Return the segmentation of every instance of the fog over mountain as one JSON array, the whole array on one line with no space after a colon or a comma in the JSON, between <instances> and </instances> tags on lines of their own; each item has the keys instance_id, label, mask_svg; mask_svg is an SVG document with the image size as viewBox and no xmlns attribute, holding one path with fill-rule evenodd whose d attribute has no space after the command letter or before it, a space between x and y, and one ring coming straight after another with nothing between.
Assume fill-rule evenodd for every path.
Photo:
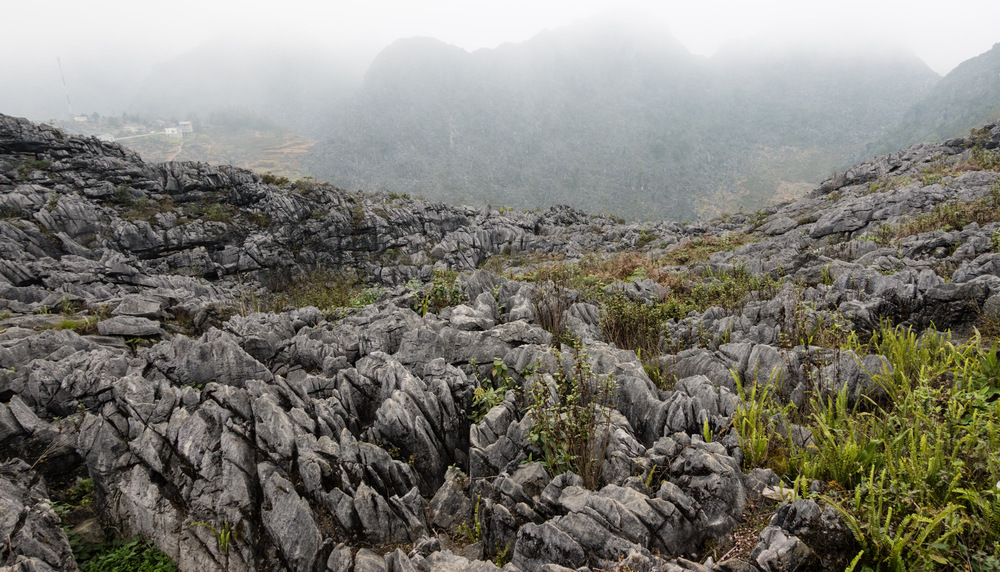
<instances>
[{"instance_id":1,"label":"fog over mountain","mask_svg":"<svg viewBox=\"0 0 1000 572\"><path fill-rule=\"evenodd\" d=\"M778 193L793 193L813 185L893 124L932 87L939 77L914 55L897 52L828 51L815 47L789 46L769 50L734 44L710 58L694 56L669 35L618 21L592 21L542 34L526 42L470 53L426 37L400 40L384 50L372 64L345 120L310 152L307 169L344 186L414 193L441 200L486 202L530 209L557 202L634 217L687 218L719 208L759 208Z\"/></svg>"},{"instance_id":2,"label":"fog over mountain","mask_svg":"<svg viewBox=\"0 0 1000 572\"><path fill-rule=\"evenodd\" d=\"M39 120L59 119L63 128L119 139L151 161L227 162L291 177L313 176L346 188L416 194L451 202L530 209L558 203L635 218L687 219L719 212L750 210L804 193L832 172L868 156L918 142L962 135L1000 113L1000 64L996 48L949 71L944 49L929 50L928 38L947 37L951 52L968 43L949 34L918 34L928 23L911 21L912 43L896 28L887 29L880 44L864 39L869 20L843 25L844 7L763 5L749 11L737 4L709 20L681 7L650 5L630 16L603 15L553 27L561 12L549 4L533 12L518 4L481 11L428 4L424 10L386 0L373 9L347 4L325 10L280 11L267 18L252 10L221 11L216 5L200 8L185 0L172 11L140 20L127 8L92 18L76 9L52 10L52 24L64 26L51 43L0 61L0 73L14 88L0 90L0 111ZM190 120L196 133L180 140L165 135L163 127ZM572 5L576 13L595 13L596 1ZM882 4L867 13L872 19L885 16ZM970 38L979 34L978 20L967 24ZM88 124L70 121L81 114L90 115ZM524 38L498 44L501 37Z\"/></svg>"},{"instance_id":3,"label":"fog over mountain","mask_svg":"<svg viewBox=\"0 0 1000 572\"><path fill-rule=\"evenodd\" d=\"M329 51L314 43L301 43L286 45L256 42L249 38L219 37L167 62L157 65L139 87L129 107L137 112L166 117L184 117L191 114L207 116L214 111L232 109L256 113L288 129L312 137L322 137L330 132L329 120L361 84L366 65L365 59Z\"/></svg>"},{"instance_id":4,"label":"fog over mountain","mask_svg":"<svg viewBox=\"0 0 1000 572\"><path fill-rule=\"evenodd\" d=\"M927 140L942 140L962 134L972 128L992 120L1000 119L1000 42L989 51L962 63L940 81L922 100L907 111L901 121L881 148L874 151L891 150Z\"/></svg>"}]
</instances>

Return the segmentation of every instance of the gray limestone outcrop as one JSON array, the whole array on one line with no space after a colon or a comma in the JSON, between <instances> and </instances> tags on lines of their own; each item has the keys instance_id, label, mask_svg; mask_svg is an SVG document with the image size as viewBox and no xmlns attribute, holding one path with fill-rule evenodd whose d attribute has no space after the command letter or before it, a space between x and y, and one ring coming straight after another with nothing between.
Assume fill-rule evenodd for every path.
<instances>
[{"instance_id":1,"label":"gray limestone outcrop","mask_svg":"<svg viewBox=\"0 0 1000 572\"><path fill-rule=\"evenodd\" d=\"M0 115L0 448L9 457L0 472L0 570L75 570L67 541L47 500L46 484L86 474L95 484L95 506L105 523L151 540L185 571L300 570L361 571L708 570L843 569L858 548L833 509L806 499L780 505L753 552L740 561L706 562L706 546L728 542L747 509L778 477L762 469L743 473L744 453L732 424L742 387L768 391L793 405L844 390L852 401L887 399L874 379L889 366L884 356L857 354L829 341L870 333L885 320L922 329L932 325L966 335L986 318L1000 320L998 221L920 232L887 244L880 229L925 215L946 201L986 201L1000 184L996 171L959 171L935 181L920 180L928 165L967 160L969 142L923 145L876 159L835 176L802 199L715 223L627 224L560 206L536 213L507 213L438 204L381 193L365 195L305 181L282 188L240 168L186 163L149 164L120 147ZM662 269L684 287L722 287L724 274L770 279L753 292L663 321L656 359L614 346L604 334L605 309L581 291L525 280L554 259L574 263L640 250L655 258L705 238L722 239L735 233L751 237L737 248L715 252L706 261ZM557 392L561 366L582 366L597 379L614 379L609 399L587 405L604 422L593 429L600 466L588 488L583 477L547 462L527 395L538 382ZM296 303L264 307L260 298L285 292L294 278L316 268L348 271L369 279L369 297L337 312ZM663 282L635 274L607 289L635 303L652 303L671 293ZM776 415L773 429L808 447L809 432ZM567 363L566 331L581 345L581 363ZM437 283L447 269L461 272L453 287ZM991 126L988 144L1000 144L1000 127ZM217 531L231 531L225 547Z\"/></svg>"}]
</instances>

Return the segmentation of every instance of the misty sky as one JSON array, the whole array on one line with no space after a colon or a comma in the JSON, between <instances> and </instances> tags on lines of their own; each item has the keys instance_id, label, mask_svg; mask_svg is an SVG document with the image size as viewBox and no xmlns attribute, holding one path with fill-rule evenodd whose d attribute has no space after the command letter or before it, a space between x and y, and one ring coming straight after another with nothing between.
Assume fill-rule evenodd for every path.
<instances>
[{"instance_id":1,"label":"misty sky","mask_svg":"<svg viewBox=\"0 0 1000 572\"><path fill-rule=\"evenodd\" d=\"M989 50L1000 38L1000 0L952 0L932 3L925 0L771 0L757 1L735 0L423 0L139 0L34 0L30 2L7 2L4 8L4 33L0 35L0 106L15 107L32 99L27 86L49 92L61 90L56 57L60 56L69 82L82 83L77 74L86 73L88 87L105 82L108 91L120 90L123 75L137 83L156 66L218 37L237 38L249 44L308 46L313 53L347 55L363 67L392 40L419 35L434 37L470 51L525 40L542 31L617 11L638 15L647 23L672 34L694 53L709 56L728 41L746 39L778 41L790 38L822 39L846 50L874 42L910 49L942 76L964 60ZM0 108L0 112L17 114L19 110Z\"/></svg>"},{"instance_id":2,"label":"misty sky","mask_svg":"<svg viewBox=\"0 0 1000 572\"><path fill-rule=\"evenodd\" d=\"M576 20L623 8L652 16L696 54L709 55L728 39L783 36L830 37L846 43L873 40L907 46L942 75L960 62L985 51L1000 40L1000 3L995 0L951 0L945 3L922 0L808 0L665 0L331 0L240 1L220 0L35 0L8 3L3 12L8 23L0 40L0 58L17 58L34 51L49 57L53 52L97 54L116 49L162 58L181 53L214 36L309 37L332 48L359 45L371 51L397 38L418 35L432 36L468 50L525 40L545 29L570 24Z\"/></svg>"}]
</instances>

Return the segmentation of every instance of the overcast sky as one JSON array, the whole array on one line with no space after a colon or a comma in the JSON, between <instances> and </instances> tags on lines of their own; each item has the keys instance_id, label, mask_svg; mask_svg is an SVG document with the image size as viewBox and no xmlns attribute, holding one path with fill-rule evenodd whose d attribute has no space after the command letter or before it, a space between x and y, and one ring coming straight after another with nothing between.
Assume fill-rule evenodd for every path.
<instances>
[{"instance_id":1,"label":"overcast sky","mask_svg":"<svg viewBox=\"0 0 1000 572\"><path fill-rule=\"evenodd\" d=\"M6 24L0 39L0 58L18 58L32 53L49 58L54 54L100 54L116 49L160 60L183 52L216 35L250 35L260 37L310 37L334 49L344 45L362 44L373 50L397 38L418 35L435 37L469 50L525 40L545 29L571 24L576 20L627 7L647 12L696 54L710 55L727 40L752 37L815 36L833 37L846 44L874 40L908 47L942 75L964 60L984 52L1000 39L1000 0L953 0L934 2L926 0L666 0L281 0L35 0L7 3L4 10Z\"/></svg>"},{"instance_id":2,"label":"overcast sky","mask_svg":"<svg viewBox=\"0 0 1000 572\"><path fill-rule=\"evenodd\" d=\"M359 75L379 50L398 38L428 35L470 51L529 39L539 32L614 13L638 14L642 21L676 37L694 54L710 56L726 42L744 40L779 42L792 38L818 39L853 52L874 42L910 50L942 76L963 61L989 50L1000 38L1000 0L786 0L215 0L35 0L6 2L0 44L0 111L42 120L61 114L67 92L72 93L76 111L121 112L135 102L135 92L156 66L221 37L234 50L242 45L282 46L291 51L307 46L309 54L324 58L332 54L355 64ZM60 57L69 88L63 88L56 58Z\"/></svg>"}]
</instances>

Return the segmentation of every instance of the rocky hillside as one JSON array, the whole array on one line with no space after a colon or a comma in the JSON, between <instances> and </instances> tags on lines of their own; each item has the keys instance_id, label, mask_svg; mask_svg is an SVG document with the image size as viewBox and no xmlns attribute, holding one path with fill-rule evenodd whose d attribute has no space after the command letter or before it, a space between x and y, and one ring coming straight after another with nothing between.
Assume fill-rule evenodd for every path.
<instances>
[{"instance_id":1,"label":"rocky hillside","mask_svg":"<svg viewBox=\"0 0 1000 572\"><path fill-rule=\"evenodd\" d=\"M905 355L968 347L957 340L999 330L1000 126L991 125L969 137L894 153L839 173L799 202L698 224L628 224L562 207L524 213L455 207L392 194L362 195L307 181L290 182L233 168L186 163L148 164L117 146L0 115L0 538L0 570L76 570L92 537L73 518L82 509L98 517L106 532L142 536L175 561L179 570L575 570L843 570L850 562L959 563L996 555L999 468L987 453L1000 445L995 428L947 449L950 463L934 457L947 435L911 445L939 460L896 469L889 449L914 430L881 441L870 434L838 472L852 420L891 419L902 410L918 421L952 417L950 406L919 416L904 408L911 388L984 411L951 426L949 435L996 418L995 396L958 399L977 388L968 372L988 372L988 356L963 349L965 370L953 358L927 384L887 384ZM955 331L954 345L925 333L920 352L889 351L896 326ZM927 498L884 485L907 481L926 465ZM866 509L875 490L886 494L889 516ZM937 369L932 355L912 379Z\"/></svg>"}]
</instances>

